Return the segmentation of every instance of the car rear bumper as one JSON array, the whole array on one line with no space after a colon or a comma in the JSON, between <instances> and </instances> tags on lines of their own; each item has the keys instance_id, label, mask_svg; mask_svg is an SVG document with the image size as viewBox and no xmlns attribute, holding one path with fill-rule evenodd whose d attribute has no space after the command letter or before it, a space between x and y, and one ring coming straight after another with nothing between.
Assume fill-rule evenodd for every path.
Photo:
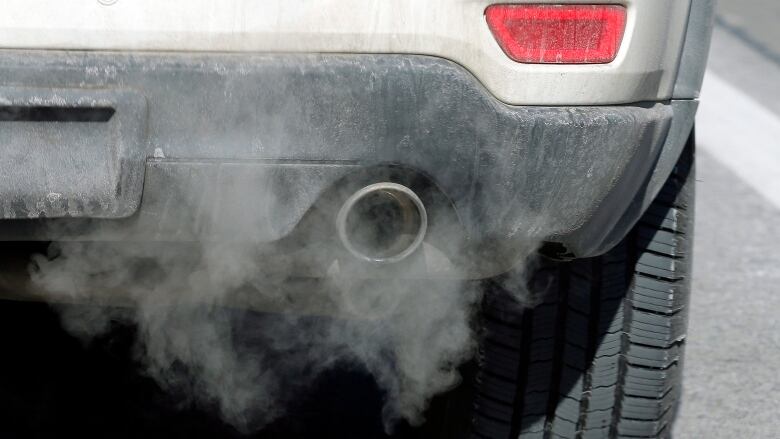
<instances>
[{"instance_id":1,"label":"car rear bumper","mask_svg":"<svg viewBox=\"0 0 780 439\"><path fill-rule=\"evenodd\" d=\"M48 51L0 51L0 106L6 115L28 108L85 108L114 110L109 120L65 122L56 110L51 116L7 116L1 121L0 184L0 240L64 239L194 241L229 238L268 243L292 237L314 205L338 198L340 188L399 173L424 181L445 201L447 222L456 223L460 242L492 268L476 269L474 277L511 267L514 249L529 242L544 241L560 244L559 256L585 257L601 253L620 240L664 183L692 129L696 100L679 100L618 106L566 107L509 106L495 99L467 70L445 59L413 55L296 55L111 53ZM320 231L328 234L327 217Z\"/></svg>"}]
</instances>

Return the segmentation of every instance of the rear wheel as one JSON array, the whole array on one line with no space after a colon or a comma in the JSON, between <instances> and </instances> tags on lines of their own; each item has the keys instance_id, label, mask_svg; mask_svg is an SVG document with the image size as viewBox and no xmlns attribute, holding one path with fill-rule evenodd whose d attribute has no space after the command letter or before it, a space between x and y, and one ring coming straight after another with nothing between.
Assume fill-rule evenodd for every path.
<instances>
[{"instance_id":1,"label":"rear wheel","mask_svg":"<svg viewBox=\"0 0 780 439\"><path fill-rule=\"evenodd\" d=\"M645 438L668 437L680 398L682 357L687 324L687 309L690 285L693 191L693 147L690 141L668 181L643 217L621 244L603 256L563 263L550 263L540 268L531 284L547 292L542 303L531 309L521 309L511 301L511 294L496 286L486 297L483 316L484 332L472 395L471 437L496 439L559 438Z\"/></svg>"}]
</instances>

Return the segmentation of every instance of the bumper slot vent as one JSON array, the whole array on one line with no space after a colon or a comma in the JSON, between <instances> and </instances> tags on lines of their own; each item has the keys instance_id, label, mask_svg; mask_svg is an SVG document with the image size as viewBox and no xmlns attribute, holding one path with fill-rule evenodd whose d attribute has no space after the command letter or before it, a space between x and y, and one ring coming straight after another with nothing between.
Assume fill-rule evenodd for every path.
<instances>
[{"instance_id":1,"label":"bumper slot vent","mask_svg":"<svg viewBox=\"0 0 780 439\"><path fill-rule=\"evenodd\" d=\"M104 123L110 121L116 110L110 107L68 107L46 106L0 106L0 122L97 122Z\"/></svg>"}]
</instances>

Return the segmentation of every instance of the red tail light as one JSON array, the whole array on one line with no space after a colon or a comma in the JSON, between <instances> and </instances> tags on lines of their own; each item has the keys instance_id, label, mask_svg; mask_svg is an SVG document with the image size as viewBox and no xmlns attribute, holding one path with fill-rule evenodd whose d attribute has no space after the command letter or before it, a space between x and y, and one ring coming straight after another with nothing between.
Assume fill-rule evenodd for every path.
<instances>
[{"instance_id":1,"label":"red tail light","mask_svg":"<svg viewBox=\"0 0 780 439\"><path fill-rule=\"evenodd\" d=\"M490 5L485 12L488 25L494 36L505 53L515 61L525 63L558 63L563 64L608 63L615 59L623 36L626 20L626 8L619 5L599 5L569 4L565 5L539 4L505 5Z\"/></svg>"}]
</instances>

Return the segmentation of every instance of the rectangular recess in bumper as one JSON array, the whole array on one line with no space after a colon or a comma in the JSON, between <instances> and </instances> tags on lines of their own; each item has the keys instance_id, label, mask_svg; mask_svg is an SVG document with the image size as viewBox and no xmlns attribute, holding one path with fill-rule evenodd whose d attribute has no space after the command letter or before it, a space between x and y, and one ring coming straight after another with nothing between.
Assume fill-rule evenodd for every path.
<instances>
[{"instance_id":1,"label":"rectangular recess in bumper","mask_svg":"<svg viewBox=\"0 0 780 439\"><path fill-rule=\"evenodd\" d=\"M144 143L146 139L146 102L141 94L118 88L103 89L26 87L2 86L0 90L0 110L5 114L0 124L0 217L5 219L42 217L49 218L64 217L120 218L132 215L140 203L142 186Z\"/></svg>"}]
</instances>

